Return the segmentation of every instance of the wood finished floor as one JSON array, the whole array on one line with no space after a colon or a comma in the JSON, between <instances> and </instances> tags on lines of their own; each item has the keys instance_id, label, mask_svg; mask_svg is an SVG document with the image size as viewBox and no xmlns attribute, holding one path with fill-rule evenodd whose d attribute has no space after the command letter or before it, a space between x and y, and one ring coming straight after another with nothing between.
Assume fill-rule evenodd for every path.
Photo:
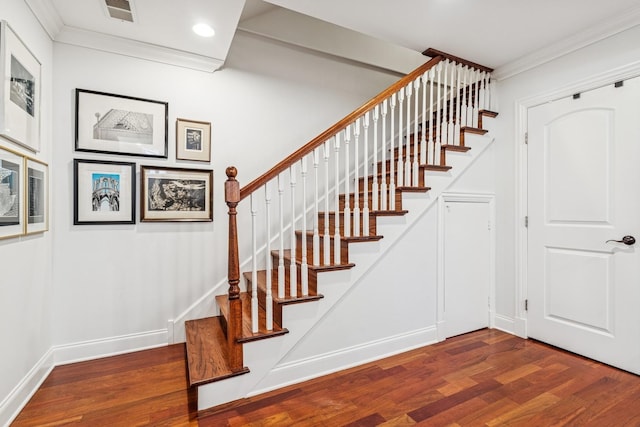
<instances>
[{"instance_id":1,"label":"wood finished floor","mask_svg":"<svg viewBox=\"0 0 640 427\"><path fill-rule=\"evenodd\" d=\"M494 330L481 330L399 355L248 399L216 413L209 412L195 413L196 394L187 389L184 345L177 345L55 368L12 425L17 426L263 426L523 426L640 426L640 377L557 349L535 341L522 339Z\"/></svg>"}]
</instances>

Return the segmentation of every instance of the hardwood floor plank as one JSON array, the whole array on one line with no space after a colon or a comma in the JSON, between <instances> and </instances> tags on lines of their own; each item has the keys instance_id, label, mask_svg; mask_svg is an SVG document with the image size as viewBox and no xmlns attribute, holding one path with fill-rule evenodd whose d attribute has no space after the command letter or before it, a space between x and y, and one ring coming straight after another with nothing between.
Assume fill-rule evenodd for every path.
<instances>
[{"instance_id":1,"label":"hardwood floor plank","mask_svg":"<svg viewBox=\"0 0 640 427\"><path fill-rule=\"evenodd\" d=\"M556 426L640 426L640 377L532 340L525 340L494 330L487 329L451 338L446 341L305 382L198 413L196 409L197 393L187 385L185 345L172 346L55 368L11 426L200 426L209 427L232 426L413 426L501 426L506 425L543 427Z\"/></svg>"}]
</instances>

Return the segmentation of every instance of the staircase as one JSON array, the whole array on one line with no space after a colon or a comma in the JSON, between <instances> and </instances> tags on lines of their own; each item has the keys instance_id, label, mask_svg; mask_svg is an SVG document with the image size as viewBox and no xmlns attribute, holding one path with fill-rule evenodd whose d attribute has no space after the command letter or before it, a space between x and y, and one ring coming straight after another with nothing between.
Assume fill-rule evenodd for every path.
<instances>
[{"instance_id":1,"label":"staircase","mask_svg":"<svg viewBox=\"0 0 640 427\"><path fill-rule=\"evenodd\" d=\"M461 162L458 171L453 171L449 159L451 152L466 153L473 144L469 139L480 136L478 153L488 144L483 125L487 118L497 117L491 109L490 69L435 50L429 50L424 53L433 58L284 160L264 175L241 189L236 179L238 172L233 166L226 170L225 197L229 210L229 292L215 297L220 315L185 322L186 332L189 385L198 389L200 410L246 397L260 381L264 380L282 357L345 293L347 288L328 284L353 281L367 270L366 264L358 273L361 263L350 262L355 248L381 241L384 237L380 231L396 218L406 219L410 211L405 205L414 198L423 199L419 209L426 209L436 198L425 199L436 182L438 195L473 161L473 156ZM250 252L251 269L240 274L239 247ZM238 212L239 203L246 198L250 199L249 209ZM253 353L248 359L244 355L245 348ZM369 257L375 263L375 254Z\"/></svg>"}]
</instances>

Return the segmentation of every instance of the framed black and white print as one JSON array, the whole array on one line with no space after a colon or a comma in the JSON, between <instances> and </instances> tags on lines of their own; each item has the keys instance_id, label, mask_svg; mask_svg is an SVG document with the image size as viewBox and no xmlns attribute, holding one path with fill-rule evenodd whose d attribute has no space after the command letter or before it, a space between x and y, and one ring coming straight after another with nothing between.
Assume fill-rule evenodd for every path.
<instances>
[{"instance_id":1,"label":"framed black and white print","mask_svg":"<svg viewBox=\"0 0 640 427\"><path fill-rule=\"evenodd\" d=\"M164 102L80 89L76 89L76 118L75 123L76 131L75 150L80 151L150 157L167 158L168 146L168 103Z\"/></svg>"},{"instance_id":2,"label":"framed black and white print","mask_svg":"<svg viewBox=\"0 0 640 427\"><path fill-rule=\"evenodd\" d=\"M26 179L25 177L26 195L25 220L25 234L32 234L48 231L48 220L49 201L48 190L49 186L48 177L48 164L35 159L27 157L25 165Z\"/></svg>"},{"instance_id":3,"label":"framed black and white print","mask_svg":"<svg viewBox=\"0 0 640 427\"><path fill-rule=\"evenodd\" d=\"M212 221L212 193L213 171L209 170L185 169L148 166L141 166L141 221Z\"/></svg>"},{"instance_id":4,"label":"framed black and white print","mask_svg":"<svg viewBox=\"0 0 640 427\"><path fill-rule=\"evenodd\" d=\"M35 152L40 151L40 116L41 64L11 28L6 21L0 21L0 74L2 81L0 88L0 135Z\"/></svg>"},{"instance_id":5,"label":"framed black and white print","mask_svg":"<svg viewBox=\"0 0 640 427\"><path fill-rule=\"evenodd\" d=\"M23 216L24 208L24 193L23 189L24 183L24 176L23 172L24 162L24 157L8 149L0 147L0 239L8 238L18 236L24 234L24 220Z\"/></svg>"},{"instance_id":6,"label":"framed black and white print","mask_svg":"<svg viewBox=\"0 0 640 427\"><path fill-rule=\"evenodd\" d=\"M211 123L199 121L189 120L178 118L176 124L176 159L210 162L211 156Z\"/></svg>"},{"instance_id":7,"label":"framed black and white print","mask_svg":"<svg viewBox=\"0 0 640 427\"><path fill-rule=\"evenodd\" d=\"M74 159L74 225L89 224L135 224L135 163L108 161Z\"/></svg>"}]
</instances>

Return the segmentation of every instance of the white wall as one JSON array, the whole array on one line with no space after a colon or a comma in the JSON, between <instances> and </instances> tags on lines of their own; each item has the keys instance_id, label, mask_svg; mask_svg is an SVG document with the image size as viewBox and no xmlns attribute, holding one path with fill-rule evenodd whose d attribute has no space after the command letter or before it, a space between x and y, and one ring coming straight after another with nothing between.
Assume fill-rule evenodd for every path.
<instances>
[{"instance_id":1,"label":"white wall","mask_svg":"<svg viewBox=\"0 0 640 427\"><path fill-rule=\"evenodd\" d=\"M630 29L521 74L498 82L498 90L497 95L501 105L496 137L496 161L497 245L497 312L506 319L516 321L512 326L514 332L523 333L523 321L517 322L517 318L523 316L523 300L527 289L522 289L522 295L518 295L518 288L520 281L517 259L517 237L523 226L523 219L518 213L520 188L518 181L520 171L519 146L524 140L518 121L524 117L517 115L516 104L532 98L559 91L567 91L567 88L589 85L587 81L607 73L615 73L636 64L636 68L640 68L640 26ZM508 322L502 326L508 326Z\"/></svg>"},{"instance_id":2,"label":"white wall","mask_svg":"<svg viewBox=\"0 0 640 427\"><path fill-rule=\"evenodd\" d=\"M394 81L396 77L323 58L239 32L235 39L225 67L213 75L62 44L54 45L54 140L56 144L53 160L54 227L57 233L54 245L54 344L64 346L64 361L167 342L167 320L177 317L215 285L222 282L227 272L227 218L223 192L224 170L229 164L238 167L240 184L246 184ZM214 223L140 223L133 225L73 225L72 186L73 181L72 162L74 158L130 161L139 164L207 168L202 164L175 160L175 117L212 121L212 167L214 171ZM169 101L169 160L163 160L74 152L74 88L81 88L165 101Z\"/></svg>"},{"instance_id":3,"label":"white wall","mask_svg":"<svg viewBox=\"0 0 640 427\"><path fill-rule=\"evenodd\" d=\"M3 350L0 359L0 426L5 423L28 395L37 380L49 367L47 363L37 364L52 346L51 313L51 256L53 231L25 237L0 240L0 311L2 318L0 325L0 338ZM0 3L0 19L5 19L41 63L42 90L41 105L41 153L34 154L0 137L0 145L49 163L51 155L52 55L52 42L22 0L5 0Z\"/></svg>"}]
</instances>

